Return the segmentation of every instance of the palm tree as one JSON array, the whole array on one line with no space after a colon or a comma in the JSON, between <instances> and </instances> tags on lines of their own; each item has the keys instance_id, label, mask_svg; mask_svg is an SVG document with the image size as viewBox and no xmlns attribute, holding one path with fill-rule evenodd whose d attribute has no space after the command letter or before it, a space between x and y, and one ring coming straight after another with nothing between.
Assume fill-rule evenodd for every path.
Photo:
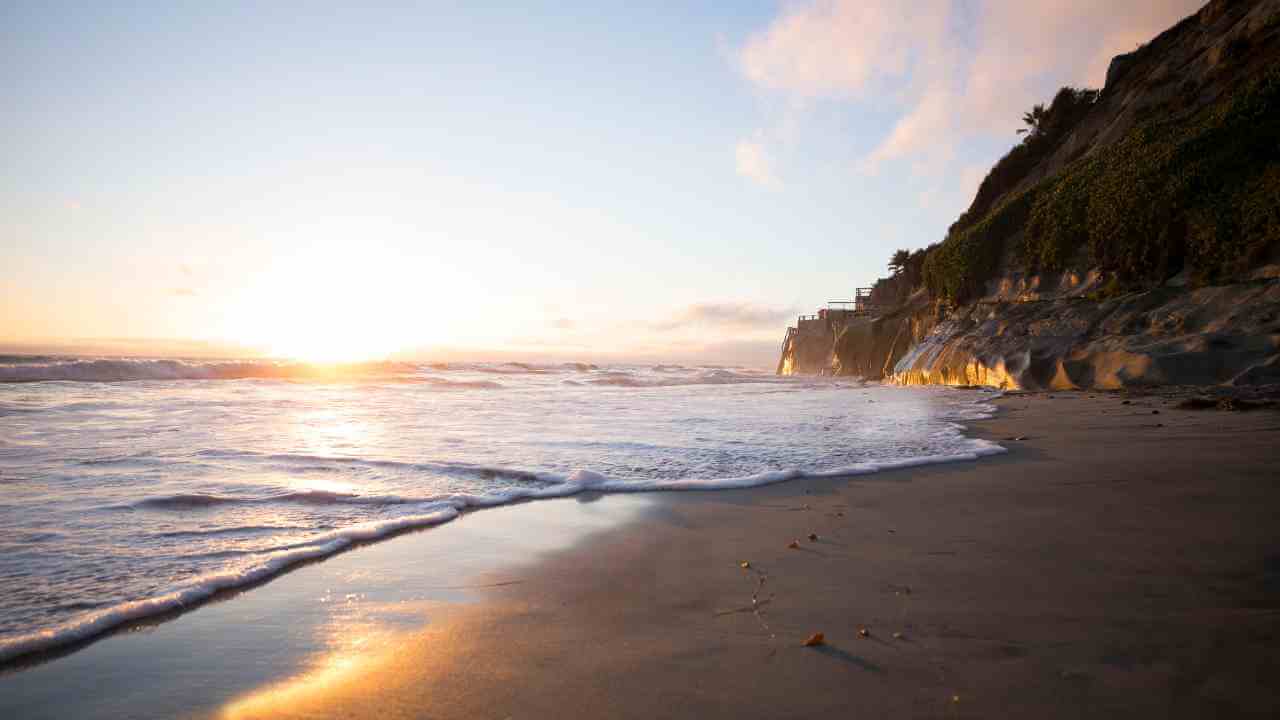
<instances>
[{"instance_id":1,"label":"palm tree","mask_svg":"<svg viewBox=\"0 0 1280 720\"><path fill-rule=\"evenodd\" d=\"M1023 121L1028 127L1017 130L1017 134L1027 133L1029 137L1036 137L1042 134L1045 128L1045 123L1048 114L1045 106L1042 102L1034 106L1031 111L1024 113Z\"/></svg>"},{"instance_id":2,"label":"palm tree","mask_svg":"<svg viewBox=\"0 0 1280 720\"><path fill-rule=\"evenodd\" d=\"M894 252L888 265L889 270L891 270L893 275L901 273L908 265L910 261L910 251L904 249L900 249Z\"/></svg>"}]
</instances>

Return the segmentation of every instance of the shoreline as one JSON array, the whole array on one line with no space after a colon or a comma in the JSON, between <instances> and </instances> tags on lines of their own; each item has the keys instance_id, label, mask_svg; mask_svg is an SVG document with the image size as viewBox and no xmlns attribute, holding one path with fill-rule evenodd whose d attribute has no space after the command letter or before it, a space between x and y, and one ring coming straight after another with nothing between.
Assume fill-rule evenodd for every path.
<instances>
[{"instance_id":1,"label":"shoreline","mask_svg":"<svg viewBox=\"0 0 1280 720\"><path fill-rule=\"evenodd\" d=\"M115 687L115 708L143 714L246 717L293 714L421 717L595 715L805 716L852 709L912 716L1035 715L1049 717L1203 714L1206 708L1246 713L1280 708L1276 692L1257 679L1271 668L1280 622L1280 530L1273 521L1280 492L1266 470L1276 460L1280 415L1176 411L1169 400L1082 392L1004 396L995 418L967 423L966 436L1009 443L1008 455L841 479L805 478L753 489L585 496L503 507L343 553L149 630L122 632L43 665L0 675L0 698L20 716L110 716L96 696L69 710L55 690L119 661L139 678ZM382 607L346 625L304 603L342 583L385 595L366 605L400 605L398 616ZM423 581L452 571L436 564L452 552L467 556L452 569L466 588L424 593ZM280 647L275 632L329 632L338 642L314 652L315 641ZM362 654L343 644L356 627L390 653ZM156 660L157 651L214 655L177 669ZM523 557L504 550L528 544L542 532L557 537ZM815 650L798 645L811 632L824 632L828 644ZM236 669L237 658L256 663L256 670ZM1217 659L1196 665L1197 652Z\"/></svg>"},{"instance_id":2,"label":"shoreline","mask_svg":"<svg viewBox=\"0 0 1280 720\"><path fill-rule=\"evenodd\" d=\"M392 540L398 536L442 526L469 513L526 502L574 497L584 493L637 493L705 491L748 489L804 479L847 478L913 467L971 461L1007 451L996 443L972 438L963 434L962 420L947 421L958 427L970 448L958 455L925 455L887 461L865 461L849 467L806 471L797 469L764 471L748 476L702 479L698 478L636 482L612 479L591 471L577 471L562 478L562 482L504 497L488 496L437 502L416 515L392 519L369 521L325 533L297 549L276 555L248 568L213 573L184 588L149 597L119 603L25 635L0 638L0 673L18 670L56 660L133 626L165 622L273 581L301 567L325 560L366 545ZM979 395L966 405L987 406L1001 394ZM997 412L994 408L976 419L989 417Z\"/></svg>"}]
</instances>

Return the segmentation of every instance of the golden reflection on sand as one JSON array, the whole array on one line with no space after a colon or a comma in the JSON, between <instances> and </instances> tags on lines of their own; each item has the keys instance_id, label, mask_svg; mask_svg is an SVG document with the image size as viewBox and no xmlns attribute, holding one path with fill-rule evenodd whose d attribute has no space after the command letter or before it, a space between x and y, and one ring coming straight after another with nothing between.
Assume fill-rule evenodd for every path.
<instances>
[{"instance_id":1,"label":"golden reflection on sand","mask_svg":"<svg viewBox=\"0 0 1280 720\"><path fill-rule=\"evenodd\" d=\"M440 618L442 604L422 602L367 606L352 614L338 613L322 631L327 649L313 658L301 674L253 690L227 703L214 716L228 720L308 716L334 706L341 706L369 695L371 690L391 690L411 681L404 671L405 654L412 648L414 678L429 673L435 661L450 656L448 634L431 632L431 628L406 630L402 621L398 628L386 622L387 615L393 614L402 617L410 613L426 624L429 611L433 621ZM369 708L370 716L377 716L376 709Z\"/></svg>"}]
</instances>

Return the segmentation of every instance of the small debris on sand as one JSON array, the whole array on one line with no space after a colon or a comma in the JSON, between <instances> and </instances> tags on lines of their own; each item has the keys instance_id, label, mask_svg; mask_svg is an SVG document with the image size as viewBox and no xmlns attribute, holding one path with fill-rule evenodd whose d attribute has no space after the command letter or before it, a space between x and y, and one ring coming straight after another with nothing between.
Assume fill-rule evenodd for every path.
<instances>
[{"instance_id":1,"label":"small debris on sand","mask_svg":"<svg viewBox=\"0 0 1280 720\"><path fill-rule=\"evenodd\" d=\"M870 638L870 632L868 628L864 627L860 627L857 633L858 637L863 638Z\"/></svg>"},{"instance_id":2,"label":"small debris on sand","mask_svg":"<svg viewBox=\"0 0 1280 720\"><path fill-rule=\"evenodd\" d=\"M1132 404L1130 400L1123 400L1121 404L1124 405L1128 405Z\"/></svg>"},{"instance_id":3,"label":"small debris on sand","mask_svg":"<svg viewBox=\"0 0 1280 720\"><path fill-rule=\"evenodd\" d=\"M844 517L844 512L840 511L837 511L836 514L837 517Z\"/></svg>"},{"instance_id":4,"label":"small debris on sand","mask_svg":"<svg viewBox=\"0 0 1280 720\"><path fill-rule=\"evenodd\" d=\"M1156 415L1160 414L1160 411L1158 410L1153 410L1152 409L1151 414Z\"/></svg>"},{"instance_id":5,"label":"small debris on sand","mask_svg":"<svg viewBox=\"0 0 1280 720\"><path fill-rule=\"evenodd\" d=\"M788 545L788 549L799 549L800 545L799 540L792 540Z\"/></svg>"},{"instance_id":6,"label":"small debris on sand","mask_svg":"<svg viewBox=\"0 0 1280 720\"><path fill-rule=\"evenodd\" d=\"M1025 436L1018 436L1013 439L1016 441L1024 441L1028 439L1028 436L1023 435Z\"/></svg>"},{"instance_id":7,"label":"small debris on sand","mask_svg":"<svg viewBox=\"0 0 1280 720\"><path fill-rule=\"evenodd\" d=\"M808 535L808 539L812 542L816 542L819 538L819 536L815 533L811 533Z\"/></svg>"},{"instance_id":8,"label":"small debris on sand","mask_svg":"<svg viewBox=\"0 0 1280 720\"><path fill-rule=\"evenodd\" d=\"M1252 401L1236 398L1225 398L1217 403L1217 409L1225 411L1246 411L1273 407L1275 403L1269 402Z\"/></svg>"},{"instance_id":9,"label":"small debris on sand","mask_svg":"<svg viewBox=\"0 0 1280 720\"><path fill-rule=\"evenodd\" d=\"M1199 410L1214 409L1218 407L1218 402L1208 398L1190 398L1183 401L1176 406L1178 409L1189 410Z\"/></svg>"},{"instance_id":10,"label":"small debris on sand","mask_svg":"<svg viewBox=\"0 0 1280 720\"><path fill-rule=\"evenodd\" d=\"M956 695L953 695L951 699L952 703L959 703L960 701L960 697L957 693Z\"/></svg>"},{"instance_id":11,"label":"small debris on sand","mask_svg":"<svg viewBox=\"0 0 1280 720\"><path fill-rule=\"evenodd\" d=\"M1252 401L1240 398L1223 398L1219 400L1203 397L1185 399L1175 407L1184 410L1207 410L1214 409L1222 411L1247 411L1275 406L1273 402L1259 401Z\"/></svg>"},{"instance_id":12,"label":"small debris on sand","mask_svg":"<svg viewBox=\"0 0 1280 720\"><path fill-rule=\"evenodd\" d=\"M891 534L895 534L896 533L896 529L891 529L893 528L889 529L888 528L888 532Z\"/></svg>"},{"instance_id":13,"label":"small debris on sand","mask_svg":"<svg viewBox=\"0 0 1280 720\"><path fill-rule=\"evenodd\" d=\"M805 647L811 647L820 646L825 644L825 638L823 632L816 632L807 638L801 645Z\"/></svg>"},{"instance_id":14,"label":"small debris on sand","mask_svg":"<svg viewBox=\"0 0 1280 720\"><path fill-rule=\"evenodd\" d=\"M741 561L739 566L743 569L750 569L751 566L749 561Z\"/></svg>"},{"instance_id":15,"label":"small debris on sand","mask_svg":"<svg viewBox=\"0 0 1280 720\"><path fill-rule=\"evenodd\" d=\"M902 632L894 632L892 636L894 637L892 638L899 640L903 639L904 636Z\"/></svg>"}]
</instances>

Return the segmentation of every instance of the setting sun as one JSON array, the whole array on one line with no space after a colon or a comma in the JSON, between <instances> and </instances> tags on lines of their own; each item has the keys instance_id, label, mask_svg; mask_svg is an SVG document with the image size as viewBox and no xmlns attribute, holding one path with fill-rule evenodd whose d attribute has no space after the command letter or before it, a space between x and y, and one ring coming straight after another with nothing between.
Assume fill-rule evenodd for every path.
<instances>
[{"instance_id":1,"label":"setting sun","mask_svg":"<svg viewBox=\"0 0 1280 720\"><path fill-rule=\"evenodd\" d=\"M302 257L292 257L278 261L265 270L245 292L233 313L229 335L238 342L263 349L269 356L318 363L346 363L381 359L405 347L407 329L403 311L409 301L406 282L400 278L394 258L375 247L321 247Z\"/></svg>"}]
</instances>

